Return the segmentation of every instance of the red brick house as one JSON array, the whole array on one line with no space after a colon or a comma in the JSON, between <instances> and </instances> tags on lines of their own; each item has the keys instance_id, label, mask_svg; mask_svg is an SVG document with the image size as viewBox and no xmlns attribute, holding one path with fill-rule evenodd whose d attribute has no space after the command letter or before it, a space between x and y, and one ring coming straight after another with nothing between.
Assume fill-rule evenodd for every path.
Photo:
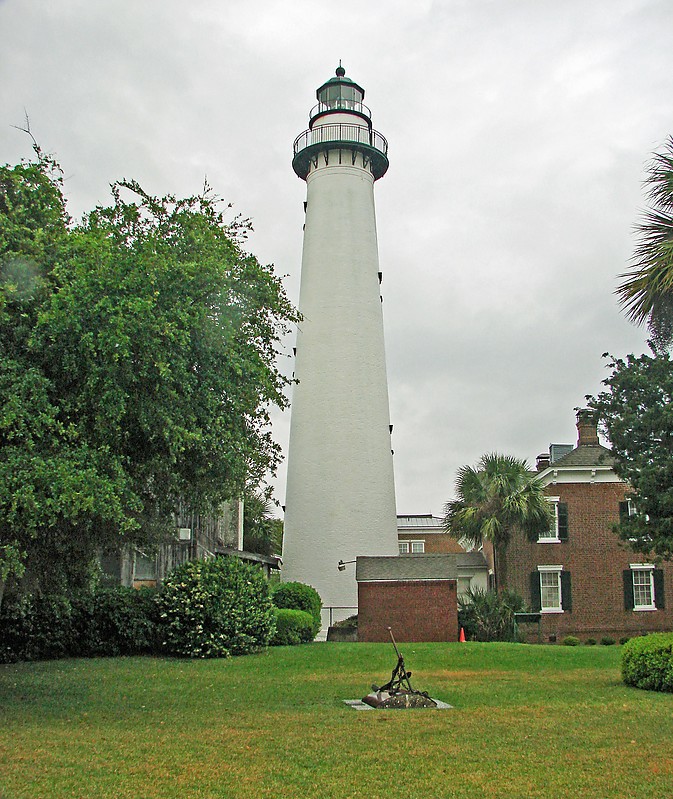
<instances>
[{"instance_id":1,"label":"red brick house","mask_svg":"<svg viewBox=\"0 0 673 799\"><path fill-rule=\"evenodd\" d=\"M490 587L489 576L492 571L492 557L489 557L489 546L477 550L456 539L445 532L442 518L427 514L415 514L413 515L397 515L397 522L399 554L403 556L409 555L416 556L420 554L454 554L456 558L458 593L459 600L470 588L486 591Z\"/></svg>"},{"instance_id":2,"label":"red brick house","mask_svg":"<svg viewBox=\"0 0 673 799\"><path fill-rule=\"evenodd\" d=\"M548 499L555 506L555 525L533 542L513 538L505 553L504 586L516 590L533 609L541 612L542 641L560 641L567 635L574 635L583 640L608 636L618 639L656 631L673 630L673 563L656 564L652 558L632 552L613 530L622 513L629 513L628 487L613 471L614 459L609 449L600 445L595 422L590 411L578 411L578 445L550 445L550 452L537 457L538 478L543 481Z\"/></svg>"}]
</instances>

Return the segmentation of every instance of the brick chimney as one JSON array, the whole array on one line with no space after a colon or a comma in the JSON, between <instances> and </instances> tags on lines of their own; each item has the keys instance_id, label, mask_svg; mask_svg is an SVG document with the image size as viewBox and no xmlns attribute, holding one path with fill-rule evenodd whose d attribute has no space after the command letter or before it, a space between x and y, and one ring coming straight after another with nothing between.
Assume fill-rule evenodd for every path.
<instances>
[{"instance_id":1,"label":"brick chimney","mask_svg":"<svg viewBox=\"0 0 673 799\"><path fill-rule=\"evenodd\" d=\"M538 455L536 459L536 468L538 472L542 471L550 466L550 456L549 452L545 452Z\"/></svg>"},{"instance_id":2,"label":"brick chimney","mask_svg":"<svg viewBox=\"0 0 673 799\"><path fill-rule=\"evenodd\" d=\"M592 445L599 445L597 429L597 419L596 412L587 408L577 410L577 423L578 439L577 446Z\"/></svg>"}]
</instances>

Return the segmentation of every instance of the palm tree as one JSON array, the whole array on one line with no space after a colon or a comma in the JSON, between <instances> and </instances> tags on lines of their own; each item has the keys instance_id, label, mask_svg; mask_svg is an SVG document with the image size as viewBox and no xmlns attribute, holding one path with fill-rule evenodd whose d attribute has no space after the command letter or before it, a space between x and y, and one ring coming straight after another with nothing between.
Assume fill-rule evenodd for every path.
<instances>
[{"instance_id":1,"label":"palm tree","mask_svg":"<svg viewBox=\"0 0 673 799\"><path fill-rule=\"evenodd\" d=\"M445 503L444 530L455 538L465 540L477 548L487 541L492 542L494 551L496 588L504 583L502 579L505 566L502 556L513 534L524 533L529 539L536 540L541 531L549 530L553 523L553 507L546 499L542 485L530 471L525 461L506 455L493 453L483 455L475 468L464 466L457 471L456 486L457 498Z\"/></svg>"},{"instance_id":2,"label":"palm tree","mask_svg":"<svg viewBox=\"0 0 673 799\"><path fill-rule=\"evenodd\" d=\"M648 176L645 181L650 207L645 213L644 221L636 227L640 235L634 254L634 268L618 276L624 279L615 292L628 318L636 324L647 323L655 351L666 350L673 340L673 135L667 141L662 152L655 154L648 167Z\"/></svg>"},{"instance_id":3,"label":"palm tree","mask_svg":"<svg viewBox=\"0 0 673 799\"><path fill-rule=\"evenodd\" d=\"M248 491L244 498L243 531L243 546L246 551L269 556L280 552L282 548L283 524L281 520L273 518L273 502L260 492Z\"/></svg>"}]
</instances>

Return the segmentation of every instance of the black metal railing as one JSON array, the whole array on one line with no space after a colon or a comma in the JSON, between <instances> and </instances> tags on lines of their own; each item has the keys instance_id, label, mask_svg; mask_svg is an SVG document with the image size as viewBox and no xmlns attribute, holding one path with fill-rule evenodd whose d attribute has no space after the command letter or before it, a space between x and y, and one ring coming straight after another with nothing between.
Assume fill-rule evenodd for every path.
<instances>
[{"instance_id":1,"label":"black metal railing","mask_svg":"<svg viewBox=\"0 0 673 799\"><path fill-rule=\"evenodd\" d=\"M324 102L320 102L310 110L310 119L322 113L342 111L355 112L371 119L371 111L366 105L361 102L344 98L338 98L328 103Z\"/></svg>"},{"instance_id":2,"label":"black metal railing","mask_svg":"<svg viewBox=\"0 0 673 799\"><path fill-rule=\"evenodd\" d=\"M379 151L387 157L388 147L387 141L382 134L365 126L346 123L337 123L317 126L300 134L295 140L292 151L295 156L301 151L312 146L333 143L343 143L345 147L350 143L365 145Z\"/></svg>"}]
</instances>

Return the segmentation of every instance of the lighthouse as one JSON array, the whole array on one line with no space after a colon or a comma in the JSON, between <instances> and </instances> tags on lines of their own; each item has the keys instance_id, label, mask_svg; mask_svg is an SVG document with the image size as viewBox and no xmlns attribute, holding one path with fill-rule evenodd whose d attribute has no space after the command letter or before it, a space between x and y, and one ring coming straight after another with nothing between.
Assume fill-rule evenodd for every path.
<instances>
[{"instance_id":1,"label":"lighthouse","mask_svg":"<svg viewBox=\"0 0 673 799\"><path fill-rule=\"evenodd\" d=\"M365 90L347 76L340 64L334 76L317 89L317 103L309 114L309 126L294 142L293 170L307 185L299 309L303 317L297 332L294 391L292 396L284 527L283 580L305 582L317 589L323 600L323 626L357 612L357 588L353 562L358 555L381 556L398 554L391 436L374 197L374 184L388 169L387 141L372 127L371 112L363 102Z\"/></svg>"}]
</instances>

